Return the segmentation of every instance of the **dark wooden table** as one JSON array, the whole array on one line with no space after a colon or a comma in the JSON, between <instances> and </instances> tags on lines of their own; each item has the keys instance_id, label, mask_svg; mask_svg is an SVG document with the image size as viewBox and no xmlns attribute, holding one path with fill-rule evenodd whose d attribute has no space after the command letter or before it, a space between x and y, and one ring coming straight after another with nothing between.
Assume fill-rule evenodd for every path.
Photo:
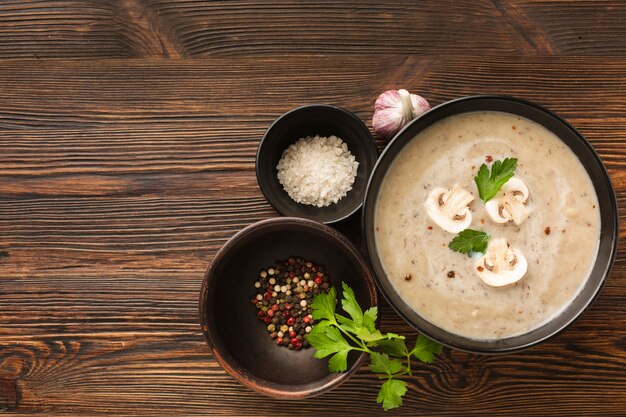
<instances>
[{"instance_id":1,"label":"dark wooden table","mask_svg":"<svg viewBox=\"0 0 626 417\"><path fill-rule=\"evenodd\" d=\"M374 99L383 90L403 87L422 94L434 104L469 94L504 93L536 101L566 117L594 144L609 170L622 208L619 215L626 216L626 3L610 1L452 1L286 1L54 0L0 2L0 415L244 415L267 416L368 415L383 414L375 402L378 382L365 368L339 389L318 398L298 402L267 399L239 385L220 368L207 349L197 320L197 298L204 271L217 249L236 231L255 221L277 216L259 192L254 171L255 150L267 126L283 112L298 105L319 102L341 105L355 112L370 126ZM626 248L622 239L613 273L595 304L568 330L546 343L523 352L504 356L482 356L447 350L433 366L422 366L412 379L404 408L384 415L585 415L626 416ZM384 304L383 329L415 334ZM357 218L337 227L360 244Z\"/></svg>"}]
</instances>

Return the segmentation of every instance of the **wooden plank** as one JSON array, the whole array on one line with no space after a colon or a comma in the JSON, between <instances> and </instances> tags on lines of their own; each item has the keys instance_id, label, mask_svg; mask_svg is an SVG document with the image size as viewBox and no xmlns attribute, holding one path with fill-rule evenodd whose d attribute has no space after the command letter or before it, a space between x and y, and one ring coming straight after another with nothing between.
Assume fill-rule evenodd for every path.
<instances>
[{"instance_id":1,"label":"wooden plank","mask_svg":"<svg viewBox=\"0 0 626 417\"><path fill-rule=\"evenodd\" d=\"M257 138L278 115L294 107L311 102L323 102L345 106L366 121L370 121L376 96L385 89L405 87L421 93L434 104L465 95L476 94L510 94L538 102L566 117L579 120L603 118L605 124L622 124L626 113L624 58L561 57L557 58L503 56L488 58L461 56L435 59L414 57L345 57L340 58L326 57L294 58L287 63L281 58L233 58L202 60L104 60L96 62L82 61L0 61L0 129L79 129L105 126L129 129L170 129L184 123L184 129L224 129L231 134L253 132Z\"/></svg>"},{"instance_id":2,"label":"wooden plank","mask_svg":"<svg viewBox=\"0 0 626 417\"><path fill-rule=\"evenodd\" d=\"M63 0L41 1L5 0L0 5L0 58L101 58L114 57L119 58L142 57L179 57L175 47L165 38L160 35L158 27L152 24L138 0L109 1L87 0Z\"/></svg>"},{"instance_id":3,"label":"wooden plank","mask_svg":"<svg viewBox=\"0 0 626 417\"><path fill-rule=\"evenodd\" d=\"M591 55L622 54L626 51L626 33L623 22L626 17L626 8L622 3L613 1L522 1L498 0L425 2L398 0L379 2L373 0L338 2L330 0L313 2L291 1L265 1L261 2L227 1L197 2L162 0L143 0L149 15L157 17L165 34L182 48L184 56L190 57L263 55L277 53L359 55L404 54L454 54L517 53L525 55L548 54L587 54Z\"/></svg>"},{"instance_id":4,"label":"wooden plank","mask_svg":"<svg viewBox=\"0 0 626 417\"><path fill-rule=\"evenodd\" d=\"M105 2L94 0L63 0L41 1L6 0L0 4L0 58L97 58L250 56L274 55L283 53L304 54L366 55L413 54L468 54L503 53L529 55L592 55L623 54L626 50L626 30L623 24L626 14L624 4L613 1L579 1L566 3L556 0L544 1L530 0L521 2L504 0L418 2L402 0L391 0L381 3L373 0L341 2L332 1L308 2L294 0L260 1L114 0Z\"/></svg>"},{"instance_id":5,"label":"wooden plank","mask_svg":"<svg viewBox=\"0 0 626 417\"><path fill-rule=\"evenodd\" d=\"M570 55L623 55L626 51L626 27L623 23L626 12L626 3L620 2L603 0L599 1L591 0L578 0L570 2L535 0L516 1L510 0L501 1L494 0L494 4L501 3L504 16L511 16L513 22L527 21L532 22L532 26L520 26L527 29L528 36L535 37L540 33L540 39L550 39L553 49L560 54Z\"/></svg>"}]
</instances>

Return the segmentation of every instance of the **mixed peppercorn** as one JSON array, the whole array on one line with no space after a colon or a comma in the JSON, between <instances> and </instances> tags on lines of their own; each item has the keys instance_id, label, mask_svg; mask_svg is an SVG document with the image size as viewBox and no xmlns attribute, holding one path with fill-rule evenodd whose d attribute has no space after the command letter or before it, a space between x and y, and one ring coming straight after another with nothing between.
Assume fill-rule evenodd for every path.
<instances>
[{"instance_id":1,"label":"mixed peppercorn","mask_svg":"<svg viewBox=\"0 0 626 417\"><path fill-rule=\"evenodd\" d=\"M258 280L254 284L257 293L250 301L256 306L258 319L263 321L271 338L280 346L284 346L292 350L298 350L309 347L309 343L305 340L305 335L311 331L314 324L310 304L314 296L322 292L327 293L330 289L330 279L323 266L314 264L299 257L291 257L284 261L278 261L272 266L260 271Z\"/></svg>"}]
</instances>

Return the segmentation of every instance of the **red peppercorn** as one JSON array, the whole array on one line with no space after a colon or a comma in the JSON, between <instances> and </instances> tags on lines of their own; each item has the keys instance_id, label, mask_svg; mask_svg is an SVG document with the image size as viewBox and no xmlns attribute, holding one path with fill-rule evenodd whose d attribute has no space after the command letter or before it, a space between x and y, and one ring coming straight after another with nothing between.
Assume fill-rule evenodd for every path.
<instances>
[{"instance_id":1,"label":"red peppercorn","mask_svg":"<svg viewBox=\"0 0 626 417\"><path fill-rule=\"evenodd\" d=\"M284 306L285 311L286 310L290 310L292 307L292 305L291 304L287 304L287 302Z\"/></svg>"},{"instance_id":2,"label":"red peppercorn","mask_svg":"<svg viewBox=\"0 0 626 417\"><path fill-rule=\"evenodd\" d=\"M267 314L263 311L261 310L260 309L257 313L258 318L263 319L266 315Z\"/></svg>"},{"instance_id":3,"label":"red peppercorn","mask_svg":"<svg viewBox=\"0 0 626 417\"><path fill-rule=\"evenodd\" d=\"M283 338L281 337L277 337L275 340L276 344L280 344L278 345L282 344Z\"/></svg>"},{"instance_id":4,"label":"red peppercorn","mask_svg":"<svg viewBox=\"0 0 626 417\"><path fill-rule=\"evenodd\" d=\"M256 304L259 300L258 301L256 297L254 297L251 299L251 303L255 305L256 305Z\"/></svg>"},{"instance_id":5,"label":"red peppercorn","mask_svg":"<svg viewBox=\"0 0 626 417\"><path fill-rule=\"evenodd\" d=\"M297 336L296 332L292 330L292 331L289 332L290 339L291 338L295 338Z\"/></svg>"},{"instance_id":6,"label":"red peppercorn","mask_svg":"<svg viewBox=\"0 0 626 417\"><path fill-rule=\"evenodd\" d=\"M278 311L279 309L279 305L277 304L273 304L275 305L272 305L271 309L274 311Z\"/></svg>"},{"instance_id":7,"label":"red peppercorn","mask_svg":"<svg viewBox=\"0 0 626 417\"><path fill-rule=\"evenodd\" d=\"M322 278L318 276L319 277L314 278L316 279L314 280L317 285L321 285L323 282Z\"/></svg>"},{"instance_id":8,"label":"red peppercorn","mask_svg":"<svg viewBox=\"0 0 626 417\"><path fill-rule=\"evenodd\" d=\"M305 323L309 323L311 320L312 319L308 316L305 316L303 319L303 320Z\"/></svg>"},{"instance_id":9,"label":"red peppercorn","mask_svg":"<svg viewBox=\"0 0 626 417\"><path fill-rule=\"evenodd\" d=\"M293 317L289 317L287 320L287 325L290 326L294 325L295 323L295 318Z\"/></svg>"},{"instance_id":10,"label":"red peppercorn","mask_svg":"<svg viewBox=\"0 0 626 417\"><path fill-rule=\"evenodd\" d=\"M268 317L273 317L275 313L275 311L271 309L269 310L268 310L266 314L267 314Z\"/></svg>"},{"instance_id":11,"label":"red peppercorn","mask_svg":"<svg viewBox=\"0 0 626 417\"><path fill-rule=\"evenodd\" d=\"M299 344L300 344L300 342L296 337L292 337L294 338L291 338L290 342L295 346Z\"/></svg>"},{"instance_id":12,"label":"red peppercorn","mask_svg":"<svg viewBox=\"0 0 626 417\"><path fill-rule=\"evenodd\" d=\"M295 273L296 272L292 271L289 273L289 277L291 278L295 277Z\"/></svg>"},{"instance_id":13,"label":"red peppercorn","mask_svg":"<svg viewBox=\"0 0 626 417\"><path fill-rule=\"evenodd\" d=\"M311 268L312 272L317 272L317 267L313 266Z\"/></svg>"},{"instance_id":14,"label":"red peppercorn","mask_svg":"<svg viewBox=\"0 0 626 417\"><path fill-rule=\"evenodd\" d=\"M264 297L266 301L267 300L269 301L272 297L271 293L266 293Z\"/></svg>"},{"instance_id":15,"label":"red peppercorn","mask_svg":"<svg viewBox=\"0 0 626 417\"><path fill-rule=\"evenodd\" d=\"M300 343L299 340L297 344L294 344L294 349L296 350L300 350L302 347L301 341Z\"/></svg>"},{"instance_id":16,"label":"red peppercorn","mask_svg":"<svg viewBox=\"0 0 626 417\"><path fill-rule=\"evenodd\" d=\"M272 320L272 318L270 317L265 317L263 320L265 324L270 324Z\"/></svg>"}]
</instances>

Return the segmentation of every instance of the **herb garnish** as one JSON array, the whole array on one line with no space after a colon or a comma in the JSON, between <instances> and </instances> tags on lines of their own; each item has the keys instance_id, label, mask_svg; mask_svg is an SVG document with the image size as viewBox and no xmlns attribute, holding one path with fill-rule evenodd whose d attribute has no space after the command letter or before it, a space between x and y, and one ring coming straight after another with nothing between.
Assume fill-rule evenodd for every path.
<instances>
[{"instance_id":1,"label":"herb garnish","mask_svg":"<svg viewBox=\"0 0 626 417\"><path fill-rule=\"evenodd\" d=\"M307 339L315 350L315 358L323 358L330 355L329 368L330 372L341 372L347 370L347 357L350 350L365 352L370 355L370 371L381 375L379 379L386 379L380 389L377 400L387 410L402 406L402 397L407 391L407 383L396 378L403 375L412 375L411 359L416 358L426 363L431 363L436 355L442 352L442 346L422 335L419 335L413 348L409 350L405 342L405 337L394 333L382 334L376 327L378 311L377 307L371 307L364 312L356 300L353 290L346 284L342 283L343 290L342 307L349 317L335 313L336 292L333 287L328 294L321 293L315 296L311 304L313 320L317 321ZM379 348L383 353L374 350Z\"/></svg>"},{"instance_id":2,"label":"herb garnish","mask_svg":"<svg viewBox=\"0 0 626 417\"><path fill-rule=\"evenodd\" d=\"M489 235L485 232L469 229L465 229L459 233L448 245L451 250L470 255L473 252L478 252L485 253L489 239Z\"/></svg>"},{"instance_id":3,"label":"herb garnish","mask_svg":"<svg viewBox=\"0 0 626 417\"><path fill-rule=\"evenodd\" d=\"M493 163L490 173L486 164L481 165L477 174L474 179L478 189L479 195L482 201L486 202L496 196L501 187L513 176L517 165L517 158L506 158L502 161L498 160Z\"/></svg>"}]
</instances>

